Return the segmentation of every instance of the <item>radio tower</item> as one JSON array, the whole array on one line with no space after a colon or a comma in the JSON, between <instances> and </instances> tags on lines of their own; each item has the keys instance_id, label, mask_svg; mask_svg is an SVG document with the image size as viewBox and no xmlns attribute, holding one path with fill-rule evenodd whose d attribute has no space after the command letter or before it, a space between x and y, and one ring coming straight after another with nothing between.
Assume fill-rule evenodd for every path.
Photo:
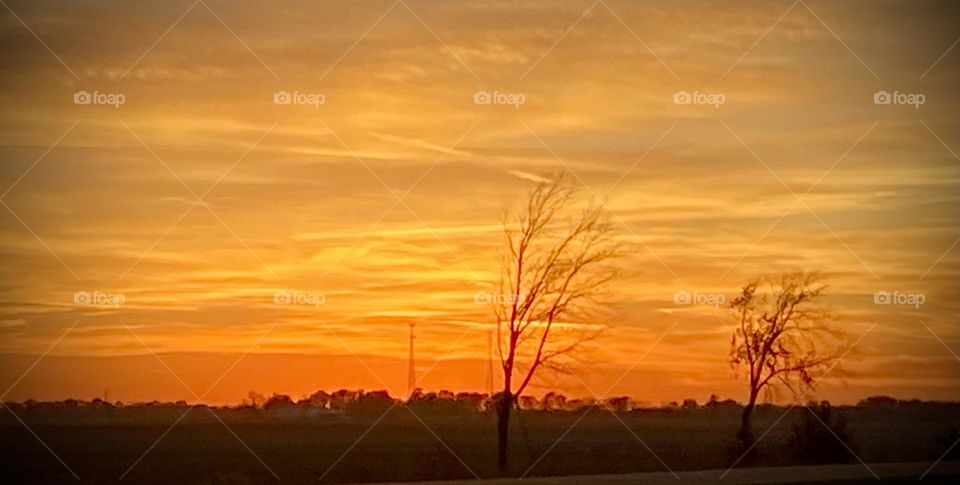
<instances>
[{"instance_id":1,"label":"radio tower","mask_svg":"<svg viewBox=\"0 0 960 485\"><path fill-rule=\"evenodd\" d=\"M414 354L414 341L415 337L414 332L415 323L412 322L408 324L410 328L409 341L409 351L408 374L408 398L412 395L416 385L416 378Z\"/></svg>"}]
</instances>

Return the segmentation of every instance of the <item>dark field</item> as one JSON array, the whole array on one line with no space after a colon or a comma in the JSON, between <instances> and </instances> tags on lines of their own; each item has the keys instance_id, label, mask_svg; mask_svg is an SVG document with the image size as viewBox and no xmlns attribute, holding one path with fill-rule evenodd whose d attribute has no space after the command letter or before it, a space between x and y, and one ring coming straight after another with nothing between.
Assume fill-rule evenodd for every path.
<instances>
[{"instance_id":1,"label":"dark field","mask_svg":"<svg viewBox=\"0 0 960 485\"><path fill-rule=\"evenodd\" d=\"M172 430L170 426L189 408L173 405L155 409L117 408L42 411L12 406L32 430L86 483L134 483L160 484L274 483L274 474L287 483L339 483L487 478L496 477L494 415L478 412L438 412L401 406L382 412L310 414L296 409L275 414L256 409L216 409L229 429L215 419L208 408L195 407ZM734 440L739 420L738 409L640 410L616 413L598 407L586 410L561 412L525 411L512 422L511 467L516 476L589 475L667 470L648 448L674 471L727 468L742 454ZM960 405L922 404L885 408L844 407L836 410L847 422L847 444L866 463L935 461L958 439ZM1 447L3 483L69 483L77 480L32 433L4 409ZM795 408L760 441L752 454L737 467L775 466L807 464L791 443L806 408ZM860 463L833 437L813 446L835 451L820 462ZM785 408L763 407L756 416L755 427L758 438L785 412ZM137 464L137 460L170 428L169 432Z\"/></svg>"}]
</instances>

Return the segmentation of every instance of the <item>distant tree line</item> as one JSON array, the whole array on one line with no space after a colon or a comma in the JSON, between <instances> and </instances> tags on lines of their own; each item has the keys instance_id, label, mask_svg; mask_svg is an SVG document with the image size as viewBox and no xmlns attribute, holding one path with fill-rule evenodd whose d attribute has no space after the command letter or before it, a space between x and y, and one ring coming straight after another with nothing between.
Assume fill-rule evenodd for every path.
<instances>
[{"instance_id":1,"label":"distant tree line","mask_svg":"<svg viewBox=\"0 0 960 485\"><path fill-rule=\"evenodd\" d=\"M265 397L256 393L239 405L225 406L208 406L214 409L229 411L251 411L281 416L285 411L314 410L327 415L358 413L369 411L385 411L394 404L410 406L418 412L442 414L449 412L495 413L500 394L489 395L485 393L441 391L427 392L417 388L407 400L392 397L384 390L371 391L342 389L334 392L318 391L306 397L295 400L283 393ZM600 400L589 398L568 398L560 393L548 392L541 397L525 395L518 402L518 409L527 412L580 412L591 407L612 410L619 413L642 412L680 413L685 412L719 411L741 413L745 405L730 399L721 399L715 394L702 404L692 398L656 406L643 405L626 396L613 397ZM4 404L16 412L22 411L41 414L45 412L67 415L79 415L86 411L124 410L179 409L204 406L191 404L185 401L124 403L120 401L110 403L98 398L90 401L78 400L5 402ZM875 396L864 399L853 405L833 406L833 409L855 409L879 413L942 408L957 408L960 402L942 401L902 400L886 396ZM805 406L819 409L832 406L828 401L811 402ZM783 409L787 407L761 403L756 409Z\"/></svg>"}]
</instances>

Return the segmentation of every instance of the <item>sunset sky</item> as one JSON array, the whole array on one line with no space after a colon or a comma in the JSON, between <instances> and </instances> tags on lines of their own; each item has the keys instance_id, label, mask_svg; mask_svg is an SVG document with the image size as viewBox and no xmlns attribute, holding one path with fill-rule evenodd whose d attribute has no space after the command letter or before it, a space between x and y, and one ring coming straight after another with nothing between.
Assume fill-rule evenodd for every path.
<instances>
[{"instance_id":1,"label":"sunset sky","mask_svg":"<svg viewBox=\"0 0 960 485\"><path fill-rule=\"evenodd\" d=\"M794 270L821 270L830 286L828 301L854 345L812 396L845 403L880 394L906 398L956 399L960 390L960 248L960 118L960 10L954 2L768 2L486 1L378 0L350 2L154 1L36 2L4 0L0 65L0 192L0 388L5 400L103 397L129 401L178 400L238 403L251 391L305 396L317 389L363 388L405 393L408 322L417 324L417 368L425 390L487 390L487 338L494 316L475 296L495 289L504 213L521 205L534 180L566 171L588 201L601 196L627 252L607 300L590 319L568 323L606 329L596 344L596 362L565 378L543 377L533 395L556 389L573 396L628 395L647 405L717 394L743 401L746 390L726 362L733 319L723 306L676 304L676 292L733 296L739 285L760 274ZM79 92L123 95L123 105L74 104ZM880 291L924 297L923 305L873 304ZM875 104L877 92L924 96L922 105ZM124 299L118 306L74 304L77 291ZM274 304L278 290L323 300L321 305ZM483 91L524 100L522 104L476 104L474 94ZM320 105L274 103L280 91L326 101ZM680 92L722 99L719 105L674 103Z\"/></svg>"}]
</instances>

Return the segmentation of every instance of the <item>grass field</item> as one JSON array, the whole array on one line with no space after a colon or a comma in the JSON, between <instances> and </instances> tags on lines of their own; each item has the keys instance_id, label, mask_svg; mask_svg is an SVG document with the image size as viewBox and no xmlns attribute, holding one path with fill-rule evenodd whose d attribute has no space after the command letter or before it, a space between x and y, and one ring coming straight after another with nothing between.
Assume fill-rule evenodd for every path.
<instances>
[{"instance_id":1,"label":"grass field","mask_svg":"<svg viewBox=\"0 0 960 485\"><path fill-rule=\"evenodd\" d=\"M856 485L877 484L886 485L916 482L922 475L924 484L943 485L955 483L960 476L960 461L942 461L930 472L931 464L927 462L901 463L834 465L738 468L733 470L721 469L687 472L661 472L626 474L528 478L522 480L514 478L504 479L431 482L435 485L464 485L475 483L486 485L517 485L521 482L528 485L572 485L584 483L599 485L623 485L641 483L645 485L659 485L721 483L728 485L768 484L773 485Z\"/></svg>"},{"instance_id":2,"label":"grass field","mask_svg":"<svg viewBox=\"0 0 960 485\"><path fill-rule=\"evenodd\" d=\"M381 413L357 415L291 416L250 416L227 410L216 411L229 429L203 408L192 408L186 418L171 429L179 414L172 411L143 423L122 419L122 410L113 418L67 422L22 413L25 423L86 483L114 483L124 476L124 482L153 484L274 483L277 475L284 483L341 483L496 478L494 416L482 413L430 414L397 406L380 419ZM597 475L663 471L725 469L741 455L734 439L739 418L735 412L636 411L614 415L605 409L593 408L578 412L523 412L512 428L511 467L515 476ZM960 419L954 405L935 413L898 411L894 414L847 409L849 437L846 444L855 452L832 457L832 461L854 463L912 462L933 462L947 450ZM25 428L4 411L0 449L4 483L63 483L75 480L68 469ZM779 466L798 464L789 444L793 426L805 410L796 407L761 440L752 454L738 463L738 467ZM759 437L783 414L783 408L765 408L757 416L755 428Z\"/></svg>"}]
</instances>

